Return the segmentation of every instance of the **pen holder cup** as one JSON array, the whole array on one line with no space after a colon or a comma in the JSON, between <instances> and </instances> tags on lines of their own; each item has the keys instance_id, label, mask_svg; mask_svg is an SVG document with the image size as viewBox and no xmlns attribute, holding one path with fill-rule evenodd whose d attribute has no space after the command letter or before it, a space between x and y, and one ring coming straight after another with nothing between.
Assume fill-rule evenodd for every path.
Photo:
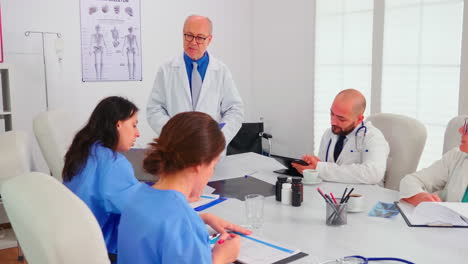
<instances>
[{"instance_id":1,"label":"pen holder cup","mask_svg":"<svg viewBox=\"0 0 468 264\"><path fill-rule=\"evenodd\" d=\"M338 199L338 204L336 204L326 203L326 225L331 226L338 226L347 224L347 203L340 204Z\"/></svg>"}]
</instances>

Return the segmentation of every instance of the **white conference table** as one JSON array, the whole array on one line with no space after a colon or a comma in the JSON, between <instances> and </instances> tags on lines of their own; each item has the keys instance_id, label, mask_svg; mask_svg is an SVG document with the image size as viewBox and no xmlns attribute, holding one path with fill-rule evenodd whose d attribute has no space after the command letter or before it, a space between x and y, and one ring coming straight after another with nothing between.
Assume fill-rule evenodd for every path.
<instances>
[{"instance_id":1,"label":"white conference table","mask_svg":"<svg viewBox=\"0 0 468 264\"><path fill-rule=\"evenodd\" d=\"M316 264L343 256L356 255L367 257L396 257L405 259L419 264L438 263L468 263L468 228L446 228L408 227L400 214L392 219L373 217L367 215L378 201L391 203L399 199L398 192L375 185L356 185L324 182L317 185L304 185L304 201L300 207L292 207L276 201L274 196L265 198L263 227L257 231L257 236L273 241L292 249L299 249L310 255L293 263L303 263ZM277 174L272 171L284 167L274 159L252 153L247 153L223 157L217 166L211 181L233 178L254 173L252 176L275 185ZM341 196L345 187L355 187L354 193L362 194L365 198L365 211L361 213L348 213L346 226L326 226L325 221L325 202L316 190L317 186L327 192L332 192ZM229 199L204 211L215 214L241 226L246 224L244 203L236 199ZM379 261L370 263L399 263Z\"/></svg>"}]
</instances>

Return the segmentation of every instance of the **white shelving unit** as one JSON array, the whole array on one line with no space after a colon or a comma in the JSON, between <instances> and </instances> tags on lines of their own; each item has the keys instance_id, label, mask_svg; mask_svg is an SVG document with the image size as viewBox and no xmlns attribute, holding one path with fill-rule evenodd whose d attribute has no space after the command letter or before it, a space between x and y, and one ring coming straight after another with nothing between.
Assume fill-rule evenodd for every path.
<instances>
[{"instance_id":1,"label":"white shelving unit","mask_svg":"<svg viewBox=\"0 0 468 264\"><path fill-rule=\"evenodd\" d=\"M12 117L11 104L10 81L10 69L7 64L0 63L0 132L4 131L8 131L12 130Z\"/></svg>"},{"instance_id":2,"label":"white shelving unit","mask_svg":"<svg viewBox=\"0 0 468 264\"><path fill-rule=\"evenodd\" d=\"M12 130L12 117L11 104L10 81L10 67L6 64L0 62L0 133ZM4 210L2 202L0 198L0 224L8 223L9 221ZM9 241L5 238L6 239L0 239L0 248L5 248L7 242L16 242L14 241Z\"/></svg>"}]
</instances>

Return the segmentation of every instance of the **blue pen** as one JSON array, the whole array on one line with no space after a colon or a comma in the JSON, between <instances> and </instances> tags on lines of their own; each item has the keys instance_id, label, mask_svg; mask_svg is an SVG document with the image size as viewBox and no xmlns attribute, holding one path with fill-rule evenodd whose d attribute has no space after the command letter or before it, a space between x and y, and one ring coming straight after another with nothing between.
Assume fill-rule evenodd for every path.
<instances>
[{"instance_id":1,"label":"blue pen","mask_svg":"<svg viewBox=\"0 0 468 264\"><path fill-rule=\"evenodd\" d=\"M219 123L219 128L222 129L225 125L227 123L222 122L224 123Z\"/></svg>"},{"instance_id":2,"label":"blue pen","mask_svg":"<svg viewBox=\"0 0 468 264\"><path fill-rule=\"evenodd\" d=\"M221 233L217 233L217 234L210 235L209 238L209 244L212 245L214 244L219 240Z\"/></svg>"},{"instance_id":3,"label":"blue pen","mask_svg":"<svg viewBox=\"0 0 468 264\"><path fill-rule=\"evenodd\" d=\"M202 198L213 199L214 200L218 198L216 198L211 196L201 195L200 197Z\"/></svg>"}]
</instances>

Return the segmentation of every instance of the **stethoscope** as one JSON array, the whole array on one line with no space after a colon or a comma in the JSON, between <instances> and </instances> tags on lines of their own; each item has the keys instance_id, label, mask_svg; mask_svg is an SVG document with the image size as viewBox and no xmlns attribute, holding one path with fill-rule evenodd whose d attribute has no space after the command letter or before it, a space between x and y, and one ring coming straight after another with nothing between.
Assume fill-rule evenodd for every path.
<instances>
[{"instance_id":1,"label":"stethoscope","mask_svg":"<svg viewBox=\"0 0 468 264\"><path fill-rule=\"evenodd\" d=\"M355 135L355 151L359 152L361 155L361 163L362 161L362 153L363 151L368 152L368 149L363 150L365 138L367 132L367 128L364 124L364 122L362 122L360 127L356 130ZM325 162L328 162L329 151L332 141L332 140L330 137L326 151ZM363 135L361 136L360 137L360 144L358 144L358 138L360 133ZM352 150L351 148L350 152L354 152L353 148Z\"/></svg>"},{"instance_id":2,"label":"stethoscope","mask_svg":"<svg viewBox=\"0 0 468 264\"><path fill-rule=\"evenodd\" d=\"M370 258L366 258L362 256L356 256L350 256L339 259L333 261L322 263L323 264L366 264L371 261L392 261L404 263L409 264L415 264L412 262L404 259L398 258L386 257Z\"/></svg>"}]
</instances>

